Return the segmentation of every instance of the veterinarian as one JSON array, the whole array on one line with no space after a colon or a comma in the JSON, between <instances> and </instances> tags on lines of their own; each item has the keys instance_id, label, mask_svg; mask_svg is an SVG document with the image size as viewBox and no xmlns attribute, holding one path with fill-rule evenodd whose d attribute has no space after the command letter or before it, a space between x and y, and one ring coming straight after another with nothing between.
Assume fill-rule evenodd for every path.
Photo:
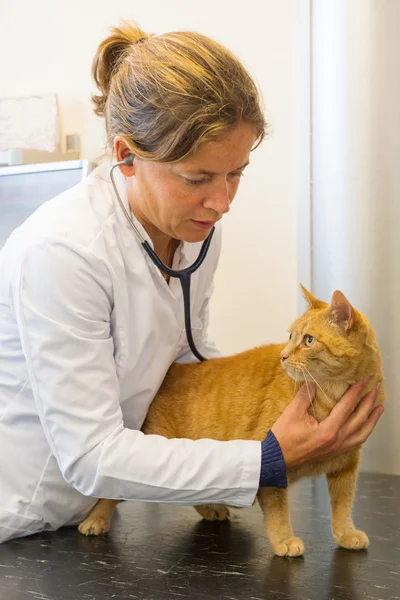
<instances>
[{"instance_id":1,"label":"veterinarian","mask_svg":"<svg viewBox=\"0 0 400 600\"><path fill-rule=\"evenodd\" d=\"M144 240L169 269L182 270L196 262L202 243L215 228L204 262L193 274L191 285L191 330L195 347L207 359L219 354L207 335L208 311L221 244L219 221L228 212L251 152L264 138L265 122L255 85L239 61L217 43L198 34L178 33L153 36L126 24L100 43L92 68L100 93L93 98L96 115L104 116L112 158L96 169L84 182L43 205L11 235L0 255L0 541L80 522L100 497L188 505L210 503L251 506L259 486L286 486L286 469L315 458L337 454L364 441L375 427L381 408L371 411L376 396L370 392L353 411L362 394L362 382L351 387L326 420L319 424L306 413L313 396L302 389L262 442L171 439L144 435L140 430L149 407L171 363L197 361L188 343L184 319L183 293L179 280L164 274L152 261L126 216L126 212ZM120 161L113 174L121 205L110 177L110 167Z\"/></svg>"}]
</instances>

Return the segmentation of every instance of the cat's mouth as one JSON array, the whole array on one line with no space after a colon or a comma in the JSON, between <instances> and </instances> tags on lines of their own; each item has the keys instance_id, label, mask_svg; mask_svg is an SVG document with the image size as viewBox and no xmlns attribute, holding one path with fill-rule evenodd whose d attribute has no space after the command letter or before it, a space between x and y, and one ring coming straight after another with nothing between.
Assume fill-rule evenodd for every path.
<instances>
[{"instance_id":1,"label":"cat's mouth","mask_svg":"<svg viewBox=\"0 0 400 600\"><path fill-rule=\"evenodd\" d=\"M305 381L305 378L303 373L300 369L296 369L288 366L284 366L284 368L287 374L294 380L298 382Z\"/></svg>"}]
</instances>

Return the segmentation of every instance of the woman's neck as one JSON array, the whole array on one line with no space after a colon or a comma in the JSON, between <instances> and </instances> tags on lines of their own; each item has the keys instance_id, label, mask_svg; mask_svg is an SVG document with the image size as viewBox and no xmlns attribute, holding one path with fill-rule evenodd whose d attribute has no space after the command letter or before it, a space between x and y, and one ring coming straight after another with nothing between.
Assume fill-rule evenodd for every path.
<instances>
[{"instance_id":1,"label":"woman's neck","mask_svg":"<svg viewBox=\"0 0 400 600\"><path fill-rule=\"evenodd\" d=\"M172 251L172 256L180 242L161 231L155 226L149 222L137 215L136 217L143 227L150 238L153 244L154 250L164 263L169 255L171 255L171 249Z\"/></svg>"}]
</instances>

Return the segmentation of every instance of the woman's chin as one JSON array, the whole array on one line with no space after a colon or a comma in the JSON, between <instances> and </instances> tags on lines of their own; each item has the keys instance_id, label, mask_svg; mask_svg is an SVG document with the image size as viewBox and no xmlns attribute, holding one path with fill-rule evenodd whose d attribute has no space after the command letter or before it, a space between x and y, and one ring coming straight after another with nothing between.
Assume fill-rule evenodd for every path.
<instances>
[{"instance_id":1,"label":"woman's chin","mask_svg":"<svg viewBox=\"0 0 400 600\"><path fill-rule=\"evenodd\" d=\"M207 238L210 233L211 229L207 229L209 230L202 230L187 232L185 236L181 238L184 240L183 241L194 243L202 242Z\"/></svg>"}]
</instances>

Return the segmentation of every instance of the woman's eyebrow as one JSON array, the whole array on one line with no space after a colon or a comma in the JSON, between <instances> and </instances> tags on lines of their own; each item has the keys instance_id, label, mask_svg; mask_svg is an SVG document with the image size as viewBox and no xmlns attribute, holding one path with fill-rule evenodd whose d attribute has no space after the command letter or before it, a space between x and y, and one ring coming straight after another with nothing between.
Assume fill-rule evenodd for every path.
<instances>
[{"instance_id":1,"label":"woman's eyebrow","mask_svg":"<svg viewBox=\"0 0 400 600\"><path fill-rule=\"evenodd\" d=\"M217 175L218 173L210 171L203 169L192 170L188 168L189 169L184 169L185 172L196 174L213 175ZM245 164L233 170L232 172L239 171L243 169L251 163L248 160Z\"/></svg>"}]
</instances>

